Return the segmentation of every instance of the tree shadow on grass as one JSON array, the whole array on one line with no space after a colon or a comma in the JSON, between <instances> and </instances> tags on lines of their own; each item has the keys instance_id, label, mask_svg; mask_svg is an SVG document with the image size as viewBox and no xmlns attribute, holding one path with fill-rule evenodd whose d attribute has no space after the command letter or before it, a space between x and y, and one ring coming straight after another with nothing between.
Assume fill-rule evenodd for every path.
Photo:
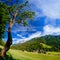
<instances>
[{"instance_id":1,"label":"tree shadow on grass","mask_svg":"<svg viewBox=\"0 0 60 60\"><path fill-rule=\"evenodd\" d=\"M22 59L17 59L13 58L11 54L9 53L5 55L5 60L20 60Z\"/></svg>"},{"instance_id":2,"label":"tree shadow on grass","mask_svg":"<svg viewBox=\"0 0 60 60\"><path fill-rule=\"evenodd\" d=\"M2 50L0 47L0 52Z\"/></svg>"},{"instance_id":3,"label":"tree shadow on grass","mask_svg":"<svg viewBox=\"0 0 60 60\"><path fill-rule=\"evenodd\" d=\"M5 55L4 59L0 56L0 60L15 60L17 59L14 59L10 53L9 53ZM0 48L0 53L2 49L3 48Z\"/></svg>"},{"instance_id":4,"label":"tree shadow on grass","mask_svg":"<svg viewBox=\"0 0 60 60\"><path fill-rule=\"evenodd\" d=\"M0 60L19 60L21 59L14 59L10 53L8 52L9 53L5 55L4 59L0 56ZM0 53L2 49L0 47Z\"/></svg>"},{"instance_id":5,"label":"tree shadow on grass","mask_svg":"<svg viewBox=\"0 0 60 60\"><path fill-rule=\"evenodd\" d=\"M1 57L0 55L0 60L17 60L15 59L10 55L5 55L5 57Z\"/></svg>"},{"instance_id":6,"label":"tree shadow on grass","mask_svg":"<svg viewBox=\"0 0 60 60\"><path fill-rule=\"evenodd\" d=\"M6 55L5 58L5 60L22 60L20 59L14 59L11 54L10 55Z\"/></svg>"},{"instance_id":7,"label":"tree shadow on grass","mask_svg":"<svg viewBox=\"0 0 60 60\"><path fill-rule=\"evenodd\" d=\"M0 60L21 60L19 59L14 59L10 53L9 55L5 55L5 57L3 59L0 55Z\"/></svg>"},{"instance_id":8,"label":"tree shadow on grass","mask_svg":"<svg viewBox=\"0 0 60 60\"><path fill-rule=\"evenodd\" d=\"M17 60L13 58L11 54L7 55L5 55L5 60Z\"/></svg>"}]
</instances>

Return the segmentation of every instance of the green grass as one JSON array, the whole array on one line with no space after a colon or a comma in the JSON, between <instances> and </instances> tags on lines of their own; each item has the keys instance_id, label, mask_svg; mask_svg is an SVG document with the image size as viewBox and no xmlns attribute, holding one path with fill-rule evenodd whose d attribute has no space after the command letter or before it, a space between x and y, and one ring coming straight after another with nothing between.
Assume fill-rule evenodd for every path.
<instances>
[{"instance_id":1,"label":"green grass","mask_svg":"<svg viewBox=\"0 0 60 60\"><path fill-rule=\"evenodd\" d=\"M52 48L52 47L43 43L39 43L44 47L42 48Z\"/></svg>"},{"instance_id":2,"label":"green grass","mask_svg":"<svg viewBox=\"0 0 60 60\"><path fill-rule=\"evenodd\" d=\"M12 50L13 49L9 50L9 52L12 55L13 58L17 60L60 60L60 55L59 56L57 55L58 53L57 52L52 52L52 53L51 52L48 52L47 54L38 54L38 53L33 53L33 52L26 52L26 51L23 52L23 51L20 51L20 50ZM59 54L60 54L60 53Z\"/></svg>"},{"instance_id":3,"label":"green grass","mask_svg":"<svg viewBox=\"0 0 60 60\"><path fill-rule=\"evenodd\" d=\"M47 54L43 54L32 52L28 52L24 51L23 53L23 51L10 49L7 53L6 57L7 59L8 60L60 60L60 52L47 52ZM3 47L1 46L0 46L1 49Z\"/></svg>"}]
</instances>

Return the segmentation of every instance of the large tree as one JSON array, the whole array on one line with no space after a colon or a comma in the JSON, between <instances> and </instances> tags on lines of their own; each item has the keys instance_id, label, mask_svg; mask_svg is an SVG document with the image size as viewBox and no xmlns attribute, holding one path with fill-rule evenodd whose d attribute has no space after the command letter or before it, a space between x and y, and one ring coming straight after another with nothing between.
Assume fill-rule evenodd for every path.
<instances>
[{"instance_id":1,"label":"large tree","mask_svg":"<svg viewBox=\"0 0 60 60\"><path fill-rule=\"evenodd\" d=\"M6 24L9 26L7 31L8 33L8 39L4 47L1 52L0 57L1 58L3 58L8 50L9 50L12 43L12 37L11 33L13 25L16 23L18 23L20 25L27 26L28 25L27 20L30 20L34 17L35 13L34 12L30 10L30 6L28 2L29 1L24 0L26 1L20 3L21 0L17 0L14 2L11 0L3 0L5 1L0 1L0 34L1 34L0 38L4 37L3 36L3 32L4 34Z\"/></svg>"}]
</instances>

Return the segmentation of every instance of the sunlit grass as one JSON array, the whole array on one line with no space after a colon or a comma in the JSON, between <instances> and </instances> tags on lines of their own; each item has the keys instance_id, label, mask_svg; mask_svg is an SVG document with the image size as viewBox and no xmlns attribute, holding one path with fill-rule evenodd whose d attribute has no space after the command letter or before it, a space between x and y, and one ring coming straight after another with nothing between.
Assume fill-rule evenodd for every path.
<instances>
[{"instance_id":1,"label":"sunlit grass","mask_svg":"<svg viewBox=\"0 0 60 60\"><path fill-rule=\"evenodd\" d=\"M12 56L13 59L18 60L60 60L60 52L48 52L45 54L43 54L32 52L23 51L10 49L7 54ZM3 47L1 46L0 46L1 49Z\"/></svg>"},{"instance_id":2,"label":"sunlit grass","mask_svg":"<svg viewBox=\"0 0 60 60\"><path fill-rule=\"evenodd\" d=\"M21 60L60 60L60 54L59 56L57 55L52 54L55 53L57 54L57 52L53 52L51 53L50 51L48 55L48 53L46 54L41 54L32 52L28 52L24 51L25 52L18 50L10 50L9 52L12 56L14 59ZM50 55L51 54L53 55Z\"/></svg>"}]
</instances>

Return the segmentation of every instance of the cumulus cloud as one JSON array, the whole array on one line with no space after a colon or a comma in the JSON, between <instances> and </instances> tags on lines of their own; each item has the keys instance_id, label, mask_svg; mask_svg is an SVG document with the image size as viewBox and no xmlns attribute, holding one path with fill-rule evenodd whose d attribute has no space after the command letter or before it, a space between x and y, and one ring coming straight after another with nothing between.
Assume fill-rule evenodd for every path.
<instances>
[{"instance_id":1,"label":"cumulus cloud","mask_svg":"<svg viewBox=\"0 0 60 60\"><path fill-rule=\"evenodd\" d=\"M36 12L40 12L37 14L40 15L38 14L41 12L37 11L37 8L39 10L43 10L41 11L42 13L42 14L48 17L56 19L60 19L60 0L29 0L30 2L31 3L35 5L34 7L36 8L33 10L36 10Z\"/></svg>"},{"instance_id":2,"label":"cumulus cloud","mask_svg":"<svg viewBox=\"0 0 60 60\"><path fill-rule=\"evenodd\" d=\"M51 25L45 25L43 28L43 32L39 31L38 31L34 33L33 33L27 37L20 34L17 34L18 37L21 37L19 38L13 38L13 44L22 43L32 39L35 38L47 35L60 35L60 27L55 27Z\"/></svg>"},{"instance_id":3,"label":"cumulus cloud","mask_svg":"<svg viewBox=\"0 0 60 60\"><path fill-rule=\"evenodd\" d=\"M60 27L55 27L51 25L47 25L43 27L44 33L43 31L43 35L60 35Z\"/></svg>"}]
</instances>

